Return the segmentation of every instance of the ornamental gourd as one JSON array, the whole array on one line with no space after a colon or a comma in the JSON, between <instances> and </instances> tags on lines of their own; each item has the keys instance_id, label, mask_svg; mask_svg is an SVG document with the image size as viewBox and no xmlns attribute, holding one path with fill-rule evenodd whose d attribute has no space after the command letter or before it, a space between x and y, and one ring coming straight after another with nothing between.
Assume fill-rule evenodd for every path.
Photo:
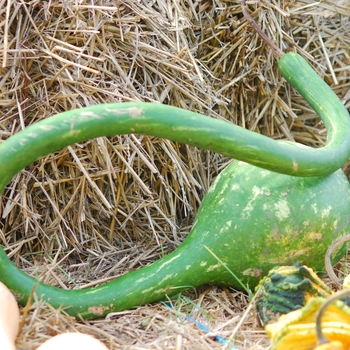
<instances>
[{"instance_id":1,"label":"ornamental gourd","mask_svg":"<svg viewBox=\"0 0 350 350\"><path fill-rule=\"evenodd\" d=\"M324 270L323 257L329 245L335 240L346 233L350 218L350 190L348 180L340 168L350 156L350 119L346 109L334 93L301 56L290 51L279 59L279 68L282 74L302 95L322 119L328 131L327 145L318 149L303 147L295 143L278 142L264 136L246 130L232 124L173 107L149 103L124 103L100 105L65 112L34 124L12 136L0 145L0 193L15 174L30 163L41 157L71 144L96 137L132 133L152 135L195 146L238 159L230 164L213 182L200 207L189 235L176 250L154 263L95 288L80 290L63 290L39 282L18 269L8 258L4 250L0 246L0 278L15 294L20 304L25 304L35 285L37 296L48 301L55 307L63 306L69 314L87 319L101 317L109 313L156 301L189 288L209 283L229 286L242 289L242 284L252 289L267 272L276 265L305 264L317 271ZM238 280L232 277L227 268L234 272Z\"/></svg>"},{"instance_id":2,"label":"ornamental gourd","mask_svg":"<svg viewBox=\"0 0 350 350\"><path fill-rule=\"evenodd\" d=\"M345 350L350 348L350 309L348 305L339 299L347 298L350 294L350 290L346 289L326 298L322 297L313 297L301 308L281 316L277 322L266 325L265 329L267 334L272 340L271 350L292 350L296 349L305 350Z\"/></svg>"}]
</instances>

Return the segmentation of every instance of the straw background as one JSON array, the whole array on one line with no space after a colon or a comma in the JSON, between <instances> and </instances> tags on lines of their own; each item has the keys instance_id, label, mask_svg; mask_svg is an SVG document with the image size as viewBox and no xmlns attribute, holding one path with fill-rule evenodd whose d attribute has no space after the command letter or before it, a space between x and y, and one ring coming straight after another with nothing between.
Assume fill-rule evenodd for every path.
<instances>
[{"instance_id":1,"label":"straw background","mask_svg":"<svg viewBox=\"0 0 350 350\"><path fill-rule=\"evenodd\" d=\"M96 104L129 101L145 101L172 105L231 122L274 138L291 140L320 148L326 141L326 131L306 102L284 80L278 71L276 58L242 17L239 0L118 0L114 1L58 0L0 0L0 142L27 126L57 113ZM220 155L164 140L142 135L128 135L92 140L66 148L37 161L19 173L6 188L0 202L0 240L7 253L21 269L45 282L62 288L91 287L148 264L177 247L188 233L199 205L211 182L230 160ZM48 338L59 333L76 330L94 335L112 349L221 349L222 345L213 339L215 335L230 339L238 349L268 349L269 342L257 320L254 307L245 312L249 305L247 297L241 292L213 286L204 286L196 291L190 291L173 300L178 313L158 303L111 315L105 319L91 322L78 321L40 301L29 307L21 309L22 321L17 345L20 350L35 349ZM350 110L350 0L326 0L319 2L308 0L252 0L247 2L254 18L281 49L297 51L304 56ZM184 317L184 313L194 317L213 331L207 335ZM349 175L349 164L343 167Z\"/></svg>"}]
</instances>

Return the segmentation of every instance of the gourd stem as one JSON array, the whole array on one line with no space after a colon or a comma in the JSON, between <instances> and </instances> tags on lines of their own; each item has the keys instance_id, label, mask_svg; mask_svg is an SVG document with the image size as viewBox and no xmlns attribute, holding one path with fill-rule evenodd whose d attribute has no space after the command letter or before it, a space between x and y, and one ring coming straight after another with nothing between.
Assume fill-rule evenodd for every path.
<instances>
[{"instance_id":1,"label":"gourd stem","mask_svg":"<svg viewBox=\"0 0 350 350\"><path fill-rule=\"evenodd\" d=\"M350 240L350 234L346 234L348 235L343 236L334 242L327 250L327 251L325 255L325 263L326 271L328 275L334 283L338 285L338 287L342 285L342 280L337 277L333 270L331 259L332 253L339 247Z\"/></svg>"},{"instance_id":2,"label":"gourd stem","mask_svg":"<svg viewBox=\"0 0 350 350\"><path fill-rule=\"evenodd\" d=\"M6 185L19 171L39 158L72 144L103 136L109 136L133 133L155 136L213 151L272 171L296 176L311 177L327 175L339 169L347 160L350 154L350 139L348 135L350 128L350 119L347 111L340 101L324 100L313 91L307 91L310 102L325 123L328 133L328 139L325 147L316 149L301 146L295 143L279 142L260 134L249 131L234 124L170 106L143 102L130 102L98 105L65 112L36 123L10 137L0 145L0 195ZM311 89L315 80L320 79L310 66L306 66L303 71L308 77L304 84ZM337 99L336 95L322 80L319 88L321 92L327 92ZM284 63L289 54L281 58L280 63ZM327 105L327 113L320 104ZM289 69L294 70L295 66L289 65Z\"/></svg>"},{"instance_id":3,"label":"gourd stem","mask_svg":"<svg viewBox=\"0 0 350 350\"><path fill-rule=\"evenodd\" d=\"M247 10L246 5L246 0L242 0L241 4L242 12L244 16L248 22L258 34L280 59L285 53L279 48L277 46L262 30L260 27Z\"/></svg>"},{"instance_id":4,"label":"gourd stem","mask_svg":"<svg viewBox=\"0 0 350 350\"><path fill-rule=\"evenodd\" d=\"M316 325L317 345L319 345L324 344L329 342L329 339L325 337L322 331L322 323L321 325L322 318L328 307L337 300L343 299L350 296L350 289L346 289L338 292L332 296L326 299L326 301L321 305L316 314Z\"/></svg>"},{"instance_id":5,"label":"gourd stem","mask_svg":"<svg viewBox=\"0 0 350 350\"><path fill-rule=\"evenodd\" d=\"M47 301L55 308L64 308L65 312L73 316L89 319L98 318L110 313L128 309L163 299L185 290L216 281L218 274L222 276L222 285L230 285L234 278L227 273L219 266L215 258L202 246L198 246L198 241L189 236L186 243L181 245L173 251L152 264L125 274L105 284L92 288L87 289L65 290L42 283L18 269L13 263L9 261L4 249L0 246L0 263L1 279L16 295L16 299L20 304L25 305L34 288L38 298Z\"/></svg>"}]
</instances>

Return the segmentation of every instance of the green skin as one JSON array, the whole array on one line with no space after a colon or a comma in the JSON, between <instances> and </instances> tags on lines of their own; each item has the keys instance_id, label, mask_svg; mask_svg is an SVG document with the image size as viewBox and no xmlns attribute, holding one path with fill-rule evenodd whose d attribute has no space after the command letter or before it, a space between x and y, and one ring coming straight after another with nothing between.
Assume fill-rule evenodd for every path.
<instances>
[{"instance_id":1,"label":"green skin","mask_svg":"<svg viewBox=\"0 0 350 350\"><path fill-rule=\"evenodd\" d=\"M37 159L68 145L101 136L134 133L152 135L214 151L255 165L234 162L224 170L210 188L200 208L190 234L180 247L170 254L151 265L140 269L98 287L84 290L63 290L40 283L17 268L8 258L4 250L0 246L0 278L16 295L19 302L25 304L34 287L38 297L47 300L55 307L64 307L69 314L89 319L159 300L189 288L208 283L242 287L205 247L207 247L225 263L243 283L253 288L262 276L277 264L292 264L297 260L315 269L323 269L323 257L329 245L340 236L345 234L350 210L350 189L345 175L339 169L350 156L350 138L346 136L350 127L350 119L347 111L334 93L299 55L289 52L280 59L279 66L282 74L304 97L322 119L328 130L327 146L319 149L313 149L286 142L278 142L229 123L168 106L146 103L125 103L93 106L60 114L37 123L11 137L0 145L0 193L16 173ZM293 79L297 70L299 79Z\"/></svg>"}]
</instances>

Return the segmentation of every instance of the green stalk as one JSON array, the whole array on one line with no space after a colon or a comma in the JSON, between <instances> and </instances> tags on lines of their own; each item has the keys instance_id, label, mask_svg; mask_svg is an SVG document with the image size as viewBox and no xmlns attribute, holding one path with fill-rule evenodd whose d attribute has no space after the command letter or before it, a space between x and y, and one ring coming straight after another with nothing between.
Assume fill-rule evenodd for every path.
<instances>
[{"instance_id":1,"label":"green stalk","mask_svg":"<svg viewBox=\"0 0 350 350\"><path fill-rule=\"evenodd\" d=\"M64 290L41 283L18 269L8 258L4 250L0 246L0 262L1 280L6 284L8 288L15 292L17 301L24 306L35 285L35 294L41 299L46 300L55 308L63 307L68 314L86 319L92 319L100 317L112 312L130 309L136 306L164 299L192 287L197 287L217 278L217 270L207 271L210 266L217 266L217 262L204 248L197 247L196 243L191 244L191 238L187 245L183 245L165 257L150 265L122 276L110 282L94 288L75 290ZM193 269L201 270L201 266L194 266L194 262L206 261L206 265L202 269L201 273L193 274ZM184 249L188 252L187 248L192 250L192 254L183 253ZM226 284L230 278L228 276Z\"/></svg>"},{"instance_id":2,"label":"green stalk","mask_svg":"<svg viewBox=\"0 0 350 350\"><path fill-rule=\"evenodd\" d=\"M350 156L350 137L346 134L350 127L350 118L346 109L328 86L323 86L323 82L315 72L310 67L307 71L311 89L303 89L304 96L317 109L327 128L330 136L325 147L317 149L307 148L302 148L296 144L278 142L263 135L252 132L230 123L169 106L150 103L125 103L98 105L65 112L34 124L12 136L0 145L0 193L13 176L23 168L39 158L71 144L102 136L134 133L150 135L164 138L205 149L247 162L253 165L277 172L297 176L320 176L329 174L340 168ZM324 94L333 100L326 105L327 109L321 107L325 102ZM290 54L282 56L284 71ZM301 88L287 73L287 79L291 79L291 83ZM316 86L322 86L322 94L315 91Z\"/></svg>"}]
</instances>

